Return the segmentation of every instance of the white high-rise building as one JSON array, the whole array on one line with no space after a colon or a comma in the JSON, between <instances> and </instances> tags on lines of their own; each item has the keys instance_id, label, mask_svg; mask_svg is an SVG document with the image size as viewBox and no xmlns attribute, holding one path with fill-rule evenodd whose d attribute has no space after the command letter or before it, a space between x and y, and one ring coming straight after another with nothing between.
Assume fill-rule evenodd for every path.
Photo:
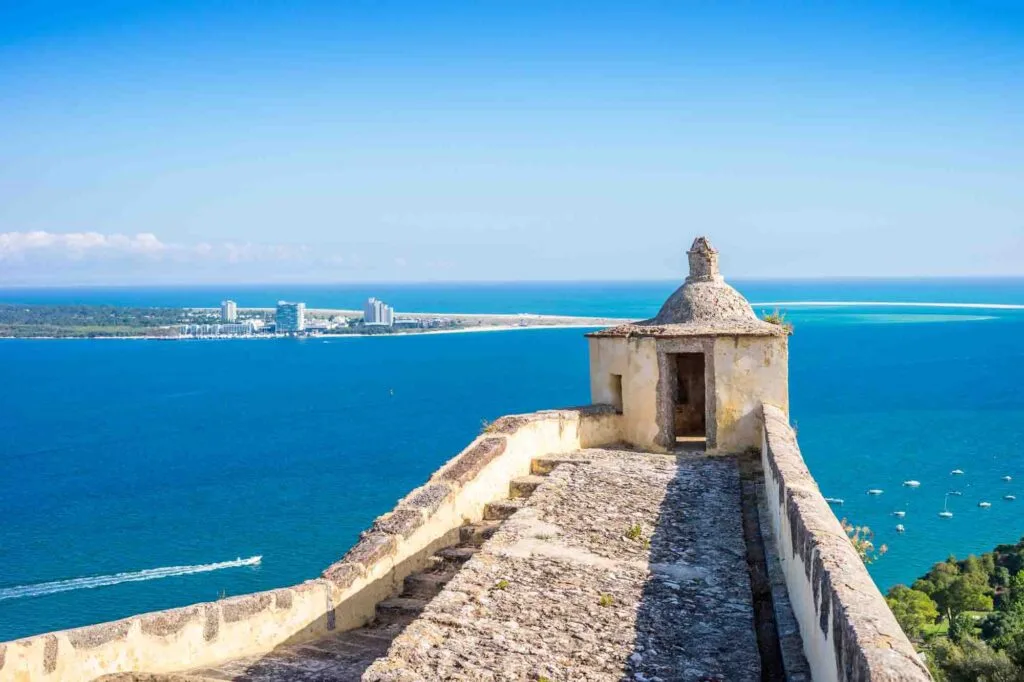
<instances>
[{"instance_id":1,"label":"white high-rise building","mask_svg":"<svg viewBox=\"0 0 1024 682\"><path fill-rule=\"evenodd\" d=\"M300 302L298 303L279 301L277 305L275 318L276 328L277 332L283 332L290 333L305 331L305 322L304 318L305 304Z\"/></svg>"},{"instance_id":2,"label":"white high-rise building","mask_svg":"<svg viewBox=\"0 0 1024 682\"><path fill-rule=\"evenodd\" d=\"M221 302L221 320L227 322L235 322L237 318L237 308L236 303L232 300L226 300Z\"/></svg>"},{"instance_id":3,"label":"white high-rise building","mask_svg":"<svg viewBox=\"0 0 1024 682\"><path fill-rule=\"evenodd\" d=\"M364 324L373 325L392 326L394 322L394 308L375 298L371 297L366 302L364 306Z\"/></svg>"}]
</instances>

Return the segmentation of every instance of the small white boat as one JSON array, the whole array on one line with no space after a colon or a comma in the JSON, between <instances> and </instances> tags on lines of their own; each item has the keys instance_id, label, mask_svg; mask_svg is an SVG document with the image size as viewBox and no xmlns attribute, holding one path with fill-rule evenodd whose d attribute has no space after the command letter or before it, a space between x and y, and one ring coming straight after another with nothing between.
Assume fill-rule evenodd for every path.
<instances>
[{"instance_id":1,"label":"small white boat","mask_svg":"<svg viewBox=\"0 0 1024 682\"><path fill-rule=\"evenodd\" d=\"M844 504L844 499L841 498L827 497L826 496L825 501L830 504L835 504L841 506Z\"/></svg>"},{"instance_id":2,"label":"small white boat","mask_svg":"<svg viewBox=\"0 0 1024 682\"><path fill-rule=\"evenodd\" d=\"M893 511L893 515L898 518L901 518L905 517L906 513L904 510Z\"/></svg>"},{"instance_id":3,"label":"small white boat","mask_svg":"<svg viewBox=\"0 0 1024 682\"><path fill-rule=\"evenodd\" d=\"M901 534L905 532L905 528L903 524L898 524L895 528L896 531Z\"/></svg>"},{"instance_id":4,"label":"small white boat","mask_svg":"<svg viewBox=\"0 0 1024 682\"><path fill-rule=\"evenodd\" d=\"M915 488L919 487L921 484L918 480L907 480L903 482L903 486Z\"/></svg>"},{"instance_id":5,"label":"small white boat","mask_svg":"<svg viewBox=\"0 0 1024 682\"><path fill-rule=\"evenodd\" d=\"M1016 499L1015 495L1010 494L1006 495L1005 495L1003 499L1008 501L1012 501Z\"/></svg>"},{"instance_id":6,"label":"small white boat","mask_svg":"<svg viewBox=\"0 0 1024 682\"><path fill-rule=\"evenodd\" d=\"M883 494L884 491L881 489L868 489L867 494L876 496L879 495Z\"/></svg>"},{"instance_id":7,"label":"small white boat","mask_svg":"<svg viewBox=\"0 0 1024 682\"><path fill-rule=\"evenodd\" d=\"M949 491L948 495L961 496L963 495L962 491Z\"/></svg>"},{"instance_id":8,"label":"small white boat","mask_svg":"<svg viewBox=\"0 0 1024 682\"><path fill-rule=\"evenodd\" d=\"M1005 476L1001 479L1006 482L1008 482L1012 481L1012 477L1008 475Z\"/></svg>"},{"instance_id":9,"label":"small white boat","mask_svg":"<svg viewBox=\"0 0 1024 682\"><path fill-rule=\"evenodd\" d=\"M991 503L986 501L978 502L978 506L983 508L987 508L991 507Z\"/></svg>"},{"instance_id":10,"label":"small white boat","mask_svg":"<svg viewBox=\"0 0 1024 682\"><path fill-rule=\"evenodd\" d=\"M948 511L942 511L944 512L939 512L938 516L944 518L951 518L953 517L953 513Z\"/></svg>"},{"instance_id":11,"label":"small white boat","mask_svg":"<svg viewBox=\"0 0 1024 682\"><path fill-rule=\"evenodd\" d=\"M951 475L963 475L964 471L960 469L955 469L951 471Z\"/></svg>"}]
</instances>

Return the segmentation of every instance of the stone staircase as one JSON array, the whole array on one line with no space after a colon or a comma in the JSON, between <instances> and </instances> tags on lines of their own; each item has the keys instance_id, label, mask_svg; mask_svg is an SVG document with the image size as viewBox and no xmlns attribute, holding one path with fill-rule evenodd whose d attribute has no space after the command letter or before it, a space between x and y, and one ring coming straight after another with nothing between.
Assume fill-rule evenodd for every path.
<instances>
[{"instance_id":1,"label":"stone staircase","mask_svg":"<svg viewBox=\"0 0 1024 682\"><path fill-rule=\"evenodd\" d=\"M378 603L374 620L366 626L300 644L284 645L263 656L232 660L218 666L200 669L164 679L198 681L272 682L287 681L308 682L347 682L359 680L363 672L376 659L385 655L393 639L426 608L430 602L496 531L502 523L524 506L526 500L563 459L543 457L532 461L530 474L510 481L508 498L485 504L482 521L460 527L458 544L441 550L431 557L424 569L405 578L401 593Z\"/></svg>"}]
</instances>

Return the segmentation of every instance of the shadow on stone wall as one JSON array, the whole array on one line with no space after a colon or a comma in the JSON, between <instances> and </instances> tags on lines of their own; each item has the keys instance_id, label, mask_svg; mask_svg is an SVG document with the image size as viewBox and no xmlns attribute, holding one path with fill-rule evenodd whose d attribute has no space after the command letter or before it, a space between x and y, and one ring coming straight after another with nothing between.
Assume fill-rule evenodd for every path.
<instances>
[{"instance_id":1,"label":"shadow on stone wall","mask_svg":"<svg viewBox=\"0 0 1024 682\"><path fill-rule=\"evenodd\" d=\"M634 645L626 674L629 679L779 680L773 674L763 677L748 570L747 555L741 513L741 484L735 457L709 457L702 455L679 455L677 469L659 509L656 525L650 539L649 572L637 614Z\"/></svg>"}]
</instances>

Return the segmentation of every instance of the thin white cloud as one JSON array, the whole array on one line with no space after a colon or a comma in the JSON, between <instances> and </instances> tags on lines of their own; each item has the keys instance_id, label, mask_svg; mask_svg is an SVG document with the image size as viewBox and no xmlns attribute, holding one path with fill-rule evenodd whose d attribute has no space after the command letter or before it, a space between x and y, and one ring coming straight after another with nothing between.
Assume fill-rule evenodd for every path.
<instances>
[{"instance_id":1,"label":"thin white cloud","mask_svg":"<svg viewBox=\"0 0 1024 682\"><path fill-rule=\"evenodd\" d=\"M0 261L9 260L18 260L37 255L50 256L61 256L76 260L99 254L133 254L151 257L160 256L171 248L152 233L139 233L134 235L114 234L105 235L95 232L54 233L43 231L13 232L0 233Z\"/></svg>"},{"instance_id":2,"label":"thin white cloud","mask_svg":"<svg viewBox=\"0 0 1024 682\"><path fill-rule=\"evenodd\" d=\"M415 276L416 261L402 256L369 257L340 244L320 245L223 241L168 242L149 232L129 234L86 231L78 232L20 231L0 233L0 287L48 285L132 284L250 282L303 282L407 279Z\"/></svg>"},{"instance_id":3,"label":"thin white cloud","mask_svg":"<svg viewBox=\"0 0 1024 682\"><path fill-rule=\"evenodd\" d=\"M0 261L65 260L69 261L104 260L119 258L180 262L222 262L231 264L244 263L305 261L310 258L311 250L303 245L292 245L225 242L217 244L202 242L194 244L178 244L164 243L153 233L138 233L133 235L86 232L55 233L44 231L0 233Z\"/></svg>"}]
</instances>

